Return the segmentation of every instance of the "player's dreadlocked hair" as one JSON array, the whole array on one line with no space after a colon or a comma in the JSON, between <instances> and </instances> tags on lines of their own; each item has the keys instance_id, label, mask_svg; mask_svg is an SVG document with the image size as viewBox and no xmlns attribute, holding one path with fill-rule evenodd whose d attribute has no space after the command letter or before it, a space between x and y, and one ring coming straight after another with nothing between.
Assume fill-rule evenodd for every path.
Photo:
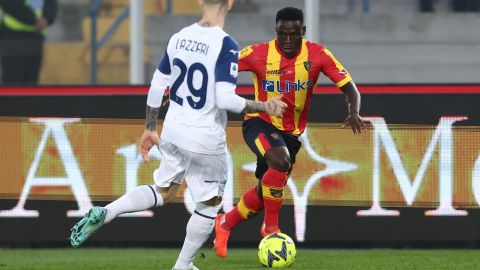
<instances>
[{"instance_id":1,"label":"player's dreadlocked hair","mask_svg":"<svg viewBox=\"0 0 480 270\"><path fill-rule=\"evenodd\" d=\"M287 7L278 11L276 15L276 23L281 20L282 21L295 21L299 20L303 25L304 19L303 11L300 9L292 7Z\"/></svg>"}]
</instances>

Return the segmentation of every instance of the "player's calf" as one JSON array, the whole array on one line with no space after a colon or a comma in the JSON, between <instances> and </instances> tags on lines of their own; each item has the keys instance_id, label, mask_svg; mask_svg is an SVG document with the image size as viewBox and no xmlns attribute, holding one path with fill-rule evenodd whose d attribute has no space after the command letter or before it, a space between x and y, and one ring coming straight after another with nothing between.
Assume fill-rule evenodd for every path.
<instances>
[{"instance_id":1,"label":"player's calf","mask_svg":"<svg viewBox=\"0 0 480 270\"><path fill-rule=\"evenodd\" d=\"M221 206L221 198L219 198L200 203L196 203L196 207L187 225L186 236L182 249L173 269L189 269L198 251L212 233L212 229L214 228L215 218ZM208 205L205 203L213 204L218 203L218 205Z\"/></svg>"},{"instance_id":2,"label":"player's calf","mask_svg":"<svg viewBox=\"0 0 480 270\"><path fill-rule=\"evenodd\" d=\"M269 234L273 233L279 230L278 225L278 218L280 210L282 206L284 194L284 188L285 182L288 177L288 172L282 172L269 168L263 176L262 181L262 191L263 199L265 210L264 220L265 226L265 232Z\"/></svg>"}]
</instances>

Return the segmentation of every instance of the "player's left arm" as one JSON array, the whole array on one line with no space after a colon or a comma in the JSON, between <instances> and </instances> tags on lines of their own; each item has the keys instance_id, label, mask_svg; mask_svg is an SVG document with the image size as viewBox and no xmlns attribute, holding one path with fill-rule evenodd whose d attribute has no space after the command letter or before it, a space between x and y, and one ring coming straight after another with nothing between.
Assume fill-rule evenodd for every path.
<instances>
[{"instance_id":1,"label":"player's left arm","mask_svg":"<svg viewBox=\"0 0 480 270\"><path fill-rule=\"evenodd\" d=\"M342 127L346 127L348 125L351 127L354 134L361 134L366 127L366 125L363 120L359 114L361 103L361 96L354 82L350 81L344 85L340 87L340 88L346 97L346 101L348 110L348 116L344 122Z\"/></svg>"},{"instance_id":2,"label":"player's left arm","mask_svg":"<svg viewBox=\"0 0 480 270\"><path fill-rule=\"evenodd\" d=\"M282 117L283 112L288 105L281 100L281 96L270 100L266 102L260 102L246 99L240 96L235 93L239 68L239 61L242 63L237 56L238 54L238 44L230 37L228 36L224 38L222 48L217 61L215 69L215 92L216 104L218 108L244 114L262 112L278 117Z\"/></svg>"},{"instance_id":3,"label":"player's left arm","mask_svg":"<svg viewBox=\"0 0 480 270\"><path fill-rule=\"evenodd\" d=\"M328 49L322 47L322 53L320 54L322 66L322 72L327 75L344 94L345 94L348 111L348 115L342 127L350 126L354 134L361 134L366 127L366 126L359 114L361 105L361 97L359 92L349 73L337 59L333 55Z\"/></svg>"}]
</instances>

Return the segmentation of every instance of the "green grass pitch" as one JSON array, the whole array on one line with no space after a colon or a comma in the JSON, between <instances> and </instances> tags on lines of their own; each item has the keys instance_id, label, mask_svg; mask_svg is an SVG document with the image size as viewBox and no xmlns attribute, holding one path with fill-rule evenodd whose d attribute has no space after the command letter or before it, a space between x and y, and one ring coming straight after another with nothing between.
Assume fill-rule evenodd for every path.
<instances>
[{"instance_id":1,"label":"green grass pitch","mask_svg":"<svg viewBox=\"0 0 480 270\"><path fill-rule=\"evenodd\" d=\"M71 248L59 249L0 249L0 270L67 270L116 270L129 269L156 270L171 269L178 255L179 249L152 248L148 249L132 248L94 248L85 247L76 249ZM480 250L400 250L382 249L362 250L302 249L297 252L297 260L290 269L304 270L309 269L315 270L324 269L332 270L341 269L349 270L378 269L386 270L397 269L401 270L410 269L459 269L463 270L472 269L480 269ZM258 262L255 249L230 249L228 258L222 260L216 257L210 249L202 249L200 255L196 257L195 264L202 270L243 269L264 269Z\"/></svg>"}]
</instances>

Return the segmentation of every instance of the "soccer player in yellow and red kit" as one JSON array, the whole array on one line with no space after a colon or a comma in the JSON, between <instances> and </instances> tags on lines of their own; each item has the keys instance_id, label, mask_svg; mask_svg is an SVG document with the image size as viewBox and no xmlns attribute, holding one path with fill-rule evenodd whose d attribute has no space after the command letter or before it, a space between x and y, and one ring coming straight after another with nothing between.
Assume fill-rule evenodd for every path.
<instances>
[{"instance_id":1,"label":"soccer player in yellow and red kit","mask_svg":"<svg viewBox=\"0 0 480 270\"><path fill-rule=\"evenodd\" d=\"M264 209L264 223L261 229L262 237L280 231L278 225L278 216L282 205L285 183L295 161L295 157L301 146L298 138L305 129L310 105L311 97L319 76L321 72L331 79L345 94L348 108L348 116L343 125L349 125L355 134L360 134L366 125L359 115L360 103L360 95L349 73L324 45L314 43L304 39L306 28L303 24L303 11L296 8L289 7L279 10L276 16L276 39L268 42L248 46L239 53L239 71L252 71L255 91L255 97L257 101L265 101L283 95L282 100L288 105L283 114L283 118L272 117L264 113L255 113L246 115L243 125L243 136L249 147L257 156L257 166L255 174L259 180L259 185L252 188L243 195L236 207L226 214L217 216L215 227L216 236L214 246L217 256L222 257L227 256L227 243L231 229Z\"/></svg>"}]
</instances>

